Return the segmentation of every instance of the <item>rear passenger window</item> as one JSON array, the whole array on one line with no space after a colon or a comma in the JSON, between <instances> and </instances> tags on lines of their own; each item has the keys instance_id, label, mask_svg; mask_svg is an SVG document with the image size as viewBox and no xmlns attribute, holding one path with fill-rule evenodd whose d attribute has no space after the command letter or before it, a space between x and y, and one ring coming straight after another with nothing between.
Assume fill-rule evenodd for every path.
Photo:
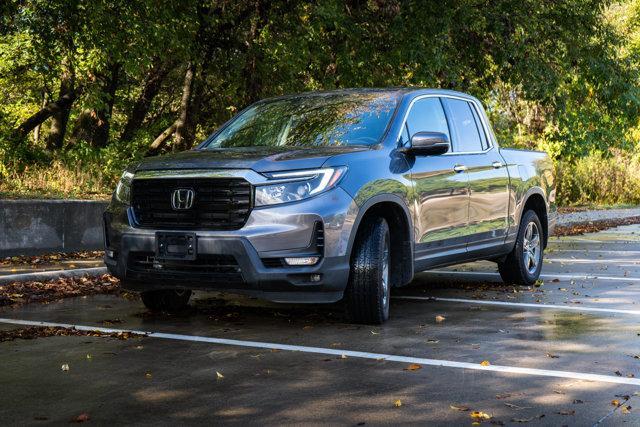
<instances>
[{"instance_id":1,"label":"rear passenger window","mask_svg":"<svg viewBox=\"0 0 640 427\"><path fill-rule=\"evenodd\" d=\"M463 100L448 98L444 98L444 102L446 106L453 132L455 136L453 140L453 152L467 152L484 151L483 144L476 120L474 117L474 111L469 102Z\"/></svg>"},{"instance_id":2,"label":"rear passenger window","mask_svg":"<svg viewBox=\"0 0 640 427\"><path fill-rule=\"evenodd\" d=\"M419 99L413 104L409 113L402 131L400 143L404 146L413 135L419 132L440 132L445 134L450 140L449 130L447 122L440 99L433 97Z\"/></svg>"},{"instance_id":3,"label":"rear passenger window","mask_svg":"<svg viewBox=\"0 0 640 427\"><path fill-rule=\"evenodd\" d=\"M477 109L473 104L469 104L471 109L473 113L476 124L480 137L483 151L489 148L488 138L484 128Z\"/></svg>"}]
</instances>

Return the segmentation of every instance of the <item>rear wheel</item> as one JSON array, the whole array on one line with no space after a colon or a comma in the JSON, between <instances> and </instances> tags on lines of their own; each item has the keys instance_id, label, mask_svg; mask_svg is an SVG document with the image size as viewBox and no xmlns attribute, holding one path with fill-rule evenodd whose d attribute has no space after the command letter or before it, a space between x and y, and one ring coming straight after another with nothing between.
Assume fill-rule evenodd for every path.
<instances>
[{"instance_id":1,"label":"rear wheel","mask_svg":"<svg viewBox=\"0 0 640 427\"><path fill-rule=\"evenodd\" d=\"M145 306L152 311L158 311L175 312L183 310L188 306L188 302L192 293L191 290L179 289L168 289L166 290L158 290L142 292L141 294L141 298Z\"/></svg>"},{"instance_id":2,"label":"rear wheel","mask_svg":"<svg viewBox=\"0 0 640 427\"><path fill-rule=\"evenodd\" d=\"M345 294L348 312L351 320L357 323L374 324L380 324L389 318L390 292L390 238L388 225L384 218L376 218L367 222L359 232L354 248L354 252L351 262L351 271L348 285Z\"/></svg>"},{"instance_id":3,"label":"rear wheel","mask_svg":"<svg viewBox=\"0 0 640 427\"><path fill-rule=\"evenodd\" d=\"M542 266L543 258L543 230L539 219L536 213L531 210L527 210L523 216L514 248L504 261L498 263L499 272L504 282L509 283L528 286L533 285L539 277Z\"/></svg>"}]
</instances>

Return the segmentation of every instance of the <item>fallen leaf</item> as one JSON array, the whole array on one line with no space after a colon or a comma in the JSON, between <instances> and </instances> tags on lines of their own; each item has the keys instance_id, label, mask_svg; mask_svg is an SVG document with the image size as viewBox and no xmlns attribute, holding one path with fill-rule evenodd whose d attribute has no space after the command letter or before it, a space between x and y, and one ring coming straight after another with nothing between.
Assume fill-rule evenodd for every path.
<instances>
[{"instance_id":1,"label":"fallen leaf","mask_svg":"<svg viewBox=\"0 0 640 427\"><path fill-rule=\"evenodd\" d=\"M66 363L61 366L62 371L69 371L70 368L68 363L67 365Z\"/></svg>"},{"instance_id":2,"label":"fallen leaf","mask_svg":"<svg viewBox=\"0 0 640 427\"><path fill-rule=\"evenodd\" d=\"M150 372L146 372L145 375L145 376L147 379L151 379L152 378L152 374Z\"/></svg>"},{"instance_id":3,"label":"fallen leaf","mask_svg":"<svg viewBox=\"0 0 640 427\"><path fill-rule=\"evenodd\" d=\"M527 423L531 421L545 417L544 413L540 415L528 418L515 418L511 419L512 422L521 423Z\"/></svg>"},{"instance_id":4,"label":"fallen leaf","mask_svg":"<svg viewBox=\"0 0 640 427\"><path fill-rule=\"evenodd\" d=\"M404 370L409 371L414 371L418 370L422 368L422 366L418 364L410 364L410 365L404 368Z\"/></svg>"},{"instance_id":5,"label":"fallen leaf","mask_svg":"<svg viewBox=\"0 0 640 427\"><path fill-rule=\"evenodd\" d=\"M611 401L611 405L615 406L617 406L615 407L620 406L620 402L617 400L615 399Z\"/></svg>"},{"instance_id":6,"label":"fallen leaf","mask_svg":"<svg viewBox=\"0 0 640 427\"><path fill-rule=\"evenodd\" d=\"M506 406L517 410L527 409L531 409L531 407L525 407L509 403L505 403Z\"/></svg>"},{"instance_id":7,"label":"fallen leaf","mask_svg":"<svg viewBox=\"0 0 640 427\"><path fill-rule=\"evenodd\" d=\"M339 357L342 359L347 359L347 356L344 354L343 354Z\"/></svg>"},{"instance_id":8,"label":"fallen leaf","mask_svg":"<svg viewBox=\"0 0 640 427\"><path fill-rule=\"evenodd\" d=\"M469 407L463 406L454 405L450 405L450 407L451 409L463 412L469 411L470 409Z\"/></svg>"},{"instance_id":9,"label":"fallen leaf","mask_svg":"<svg viewBox=\"0 0 640 427\"><path fill-rule=\"evenodd\" d=\"M490 362L487 360L485 360L481 362L480 365L483 366L490 366Z\"/></svg>"},{"instance_id":10,"label":"fallen leaf","mask_svg":"<svg viewBox=\"0 0 640 427\"><path fill-rule=\"evenodd\" d=\"M402 403L400 399L399 399L394 402L394 407L396 407L397 408L402 406Z\"/></svg>"},{"instance_id":11,"label":"fallen leaf","mask_svg":"<svg viewBox=\"0 0 640 427\"><path fill-rule=\"evenodd\" d=\"M470 413L470 417L475 420L488 420L492 418L492 416L488 414L481 411L474 411Z\"/></svg>"},{"instance_id":12,"label":"fallen leaf","mask_svg":"<svg viewBox=\"0 0 640 427\"><path fill-rule=\"evenodd\" d=\"M85 413L82 413L76 416L77 417L72 418L70 422L76 423L80 423L88 421L90 418L89 414Z\"/></svg>"},{"instance_id":13,"label":"fallen leaf","mask_svg":"<svg viewBox=\"0 0 640 427\"><path fill-rule=\"evenodd\" d=\"M546 356L550 358L560 358L558 357L560 356L556 355L550 353L546 353Z\"/></svg>"},{"instance_id":14,"label":"fallen leaf","mask_svg":"<svg viewBox=\"0 0 640 427\"><path fill-rule=\"evenodd\" d=\"M562 415L573 415L575 414L575 410L561 410L563 411L558 411L557 414Z\"/></svg>"},{"instance_id":15,"label":"fallen leaf","mask_svg":"<svg viewBox=\"0 0 640 427\"><path fill-rule=\"evenodd\" d=\"M435 321L438 323L441 323L445 321L446 318L444 316L438 315L435 317Z\"/></svg>"},{"instance_id":16,"label":"fallen leaf","mask_svg":"<svg viewBox=\"0 0 640 427\"><path fill-rule=\"evenodd\" d=\"M439 342L439 340L433 339L427 339L427 341L426 342L430 344L440 343Z\"/></svg>"},{"instance_id":17,"label":"fallen leaf","mask_svg":"<svg viewBox=\"0 0 640 427\"><path fill-rule=\"evenodd\" d=\"M216 377L219 381L220 380L224 378L224 375L217 371L216 372Z\"/></svg>"},{"instance_id":18,"label":"fallen leaf","mask_svg":"<svg viewBox=\"0 0 640 427\"><path fill-rule=\"evenodd\" d=\"M632 408L631 406L624 406L622 409L622 413L627 414L631 412Z\"/></svg>"}]
</instances>

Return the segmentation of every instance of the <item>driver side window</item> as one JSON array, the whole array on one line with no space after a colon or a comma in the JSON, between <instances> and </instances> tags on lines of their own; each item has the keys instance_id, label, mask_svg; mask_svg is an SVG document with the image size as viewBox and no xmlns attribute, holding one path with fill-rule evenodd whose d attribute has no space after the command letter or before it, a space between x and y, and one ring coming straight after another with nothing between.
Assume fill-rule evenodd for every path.
<instances>
[{"instance_id":1,"label":"driver side window","mask_svg":"<svg viewBox=\"0 0 640 427\"><path fill-rule=\"evenodd\" d=\"M450 139L449 130L446 117L440 99L436 97L428 97L419 99L412 105L402 130L399 142L401 146L405 146L413 135L419 132L440 132L446 135Z\"/></svg>"}]
</instances>

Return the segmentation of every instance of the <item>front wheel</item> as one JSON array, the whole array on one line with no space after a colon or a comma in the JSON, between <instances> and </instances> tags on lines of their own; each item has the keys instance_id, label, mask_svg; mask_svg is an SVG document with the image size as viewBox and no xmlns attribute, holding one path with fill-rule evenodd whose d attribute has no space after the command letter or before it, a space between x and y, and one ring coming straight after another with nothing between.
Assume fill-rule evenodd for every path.
<instances>
[{"instance_id":1,"label":"front wheel","mask_svg":"<svg viewBox=\"0 0 640 427\"><path fill-rule=\"evenodd\" d=\"M352 321L357 323L374 324L381 324L389 318L390 291L390 238L388 225L384 218L376 218L367 222L359 232L354 248L354 252L351 262L351 269L348 286L345 292L348 313Z\"/></svg>"},{"instance_id":2,"label":"front wheel","mask_svg":"<svg viewBox=\"0 0 640 427\"><path fill-rule=\"evenodd\" d=\"M166 290L162 290L146 291L141 293L141 298L144 304L149 310L154 311L178 312L186 308L191 295L191 290L177 289L168 289Z\"/></svg>"},{"instance_id":3,"label":"front wheel","mask_svg":"<svg viewBox=\"0 0 640 427\"><path fill-rule=\"evenodd\" d=\"M529 286L533 285L539 277L541 271L543 259L543 231L539 218L533 210L529 210L523 215L514 248L504 261L498 263L499 272L504 282L506 283Z\"/></svg>"}]
</instances>

